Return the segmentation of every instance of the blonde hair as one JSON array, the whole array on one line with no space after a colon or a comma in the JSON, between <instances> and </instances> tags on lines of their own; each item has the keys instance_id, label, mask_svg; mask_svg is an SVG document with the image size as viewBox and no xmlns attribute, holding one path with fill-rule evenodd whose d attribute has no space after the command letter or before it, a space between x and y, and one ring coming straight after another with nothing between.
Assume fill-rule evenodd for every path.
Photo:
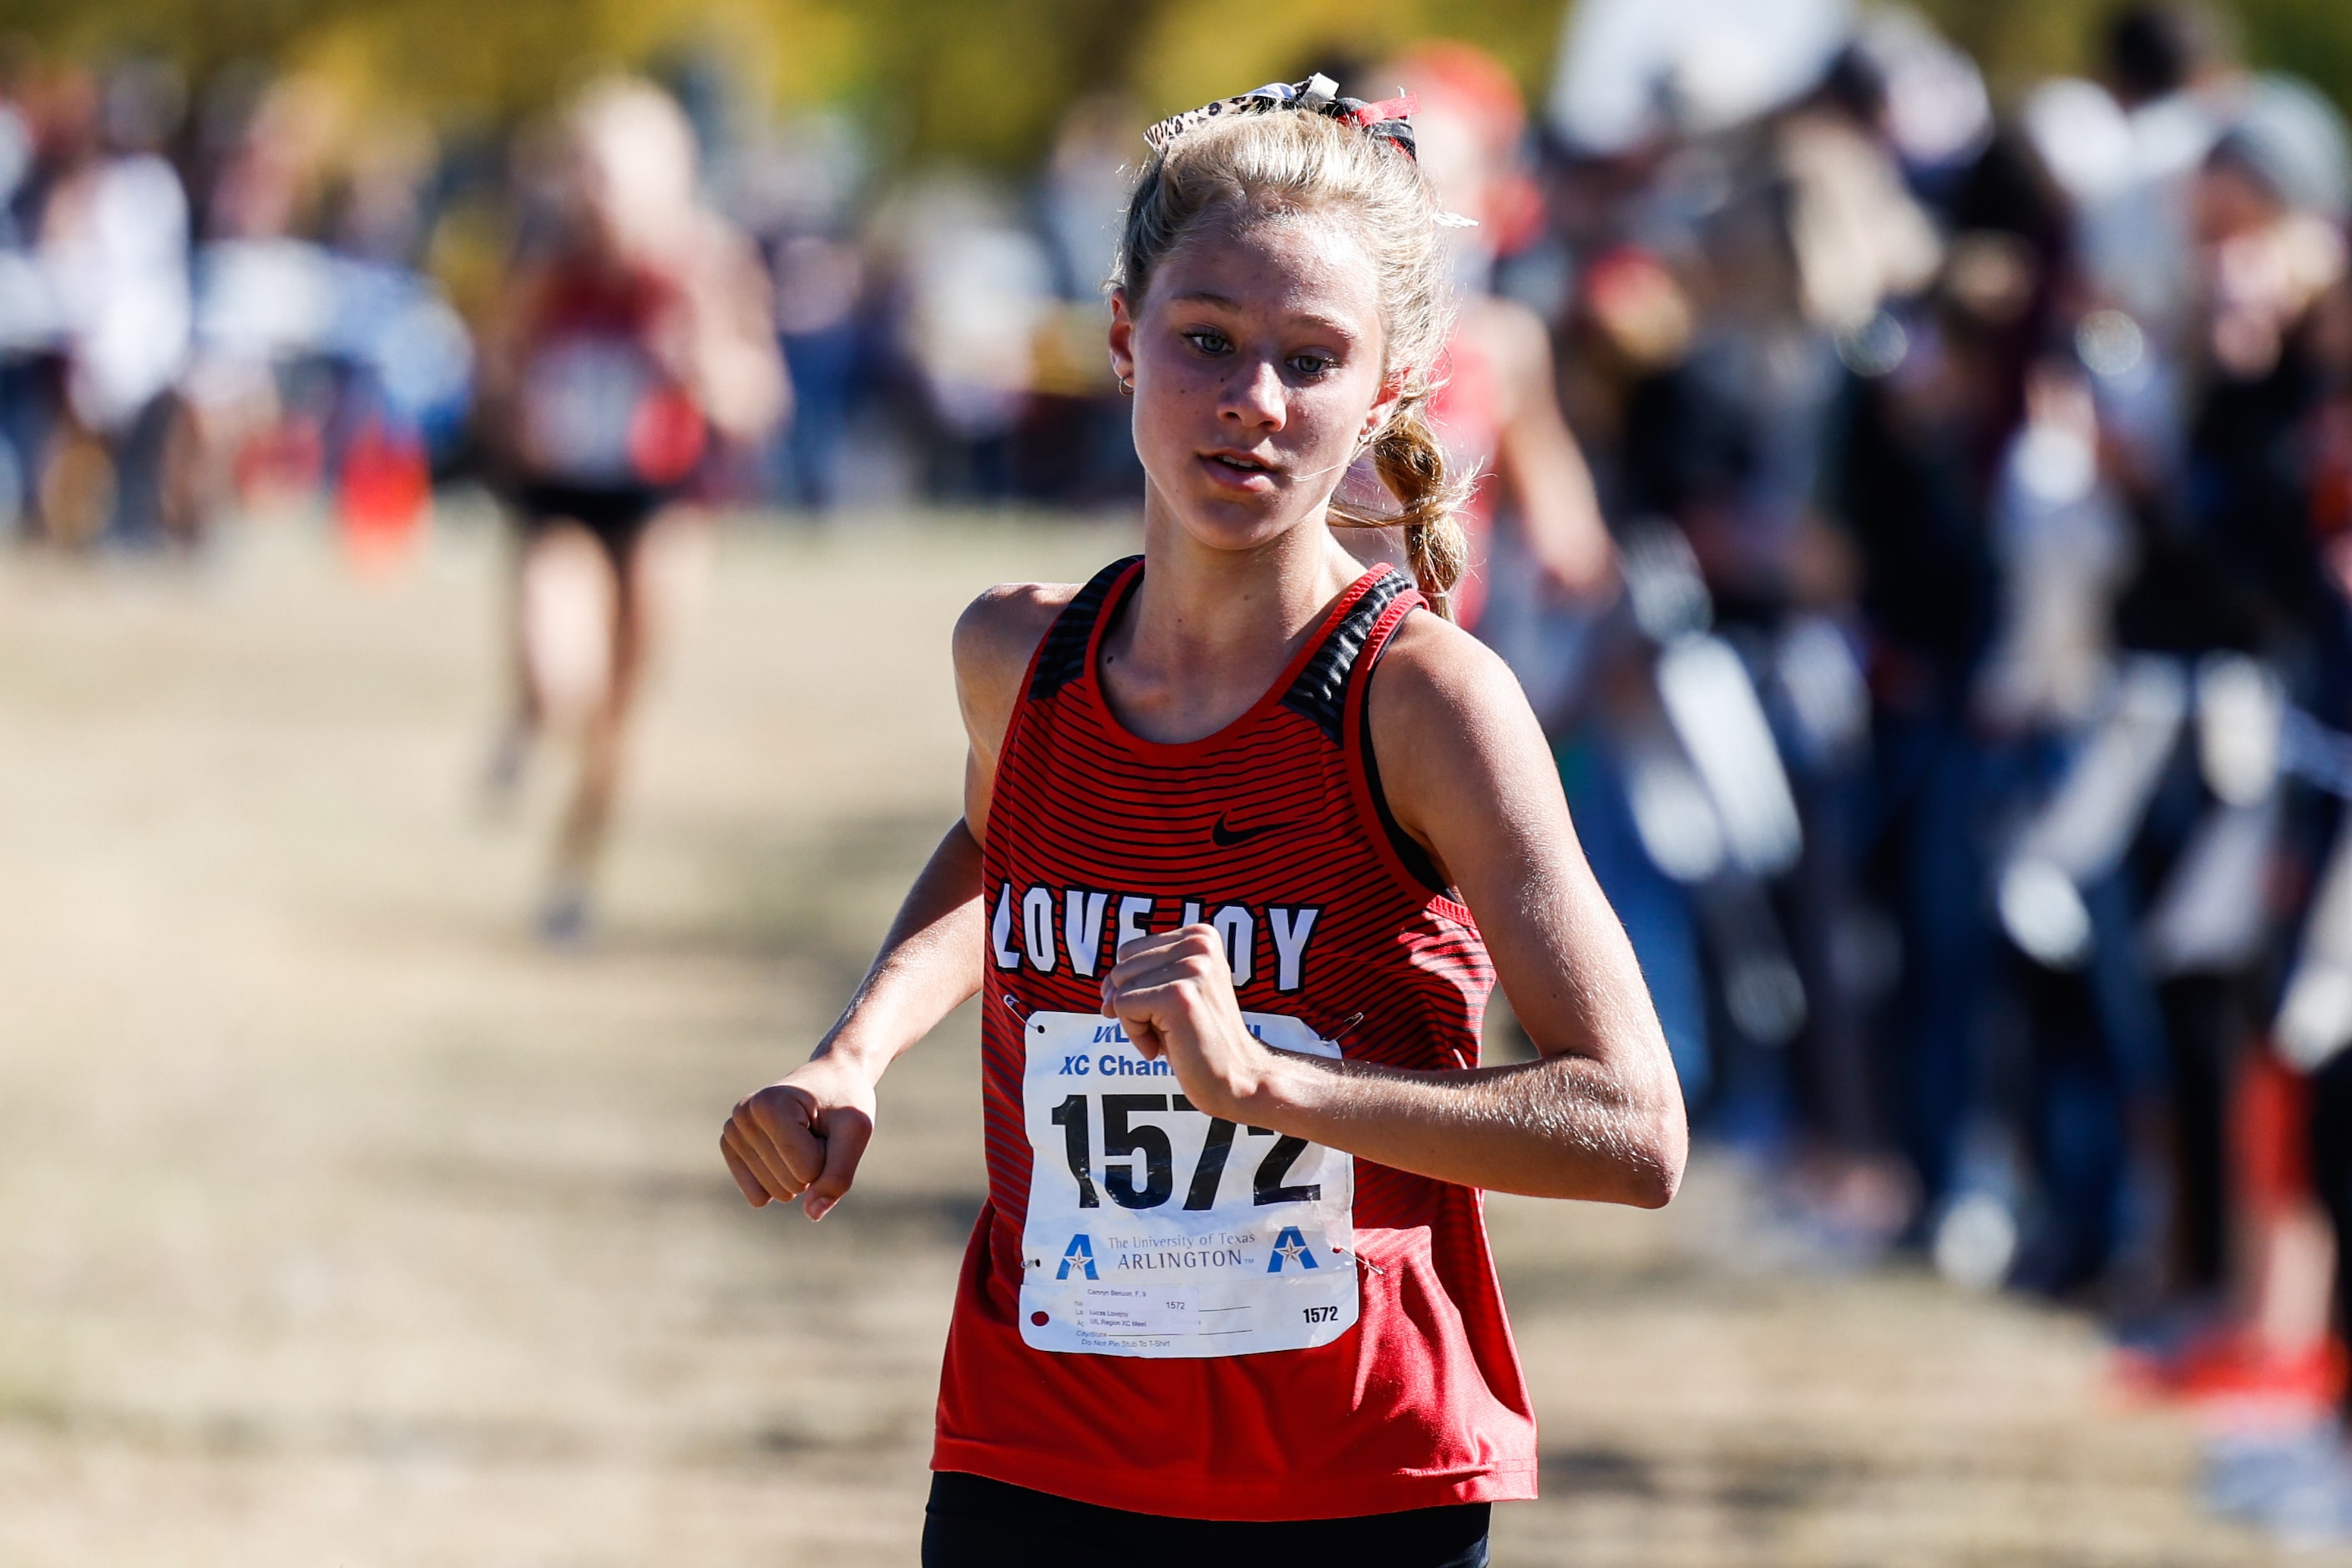
<instances>
[{"instance_id":1,"label":"blonde hair","mask_svg":"<svg viewBox=\"0 0 2352 1568\"><path fill-rule=\"evenodd\" d=\"M1470 489L1468 478L1454 473L1427 418L1454 311L1435 202L1413 158L1402 149L1353 123L1308 110L1283 108L1213 120L1176 135L1146 165L1129 202L1111 282L1139 306L1155 268L1203 219L1222 212L1257 216L1311 211L1346 215L1376 269L1384 341L1383 379L1402 374L1402 392L1368 447L1377 474L1401 505L1396 512L1381 513L1333 496L1328 515L1336 526L1402 529L1407 561L1418 586L1439 614L1450 616L1449 595L1466 568L1466 540L1454 515Z\"/></svg>"},{"instance_id":2,"label":"blonde hair","mask_svg":"<svg viewBox=\"0 0 2352 1568\"><path fill-rule=\"evenodd\" d=\"M562 123L583 197L601 211L625 248L633 254L659 255L691 238L696 230L698 148L690 122L674 97L651 83L631 77L606 77L589 84L572 101Z\"/></svg>"}]
</instances>

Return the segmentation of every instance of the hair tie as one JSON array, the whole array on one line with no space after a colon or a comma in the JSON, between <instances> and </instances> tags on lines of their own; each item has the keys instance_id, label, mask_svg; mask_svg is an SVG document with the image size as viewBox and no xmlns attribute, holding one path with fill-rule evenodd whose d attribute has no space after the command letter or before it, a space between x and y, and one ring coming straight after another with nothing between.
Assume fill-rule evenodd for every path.
<instances>
[{"instance_id":1,"label":"hair tie","mask_svg":"<svg viewBox=\"0 0 2352 1568\"><path fill-rule=\"evenodd\" d=\"M1370 134L1391 142L1417 161L1417 145L1409 117L1419 110L1416 95L1401 91L1397 96L1371 104L1354 100L1339 100L1340 111L1335 116L1367 131Z\"/></svg>"},{"instance_id":2,"label":"hair tie","mask_svg":"<svg viewBox=\"0 0 2352 1568\"><path fill-rule=\"evenodd\" d=\"M1228 115L1264 112L1277 109L1291 109L1319 114L1360 128L1417 159L1417 149L1409 116L1417 110L1417 100L1408 92L1375 104L1339 96L1336 82L1318 72L1299 83L1274 83L1161 120L1144 132L1145 142L1156 154L1181 134Z\"/></svg>"}]
</instances>

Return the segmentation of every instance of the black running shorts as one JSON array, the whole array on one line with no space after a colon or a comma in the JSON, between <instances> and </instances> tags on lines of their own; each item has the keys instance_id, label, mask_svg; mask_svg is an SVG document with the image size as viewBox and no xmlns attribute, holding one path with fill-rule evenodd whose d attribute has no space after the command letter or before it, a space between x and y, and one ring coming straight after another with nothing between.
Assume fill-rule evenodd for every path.
<instances>
[{"instance_id":1,"label":"black running shorts","mask_svg":"<svg viewBox=\"0 0 2352 1568\"><path fill-rule=\"evenodd\" d=\"M923 1568L1231 1568L1261 1563L1344 1563L1349 1568L1487 1568L1490 1507L1485 1504L1452 1505L1363 1517L1277 1522L1215 1521L1170 1518L1090 1505L968 1474L936 1472L927 1509L921 1559Z\"/></svg>"}]
</instances>

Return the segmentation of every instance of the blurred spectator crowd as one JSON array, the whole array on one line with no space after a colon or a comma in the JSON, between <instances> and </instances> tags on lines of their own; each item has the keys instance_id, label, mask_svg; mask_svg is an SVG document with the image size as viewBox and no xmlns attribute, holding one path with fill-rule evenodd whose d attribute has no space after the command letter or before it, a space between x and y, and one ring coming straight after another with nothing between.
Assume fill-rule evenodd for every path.
<instances>
[{"instance_id":1,"label":"blurred spectator crowd","mask_svg":"<svg viewBox=\"0 0 2352 1568\"><path fill-rule=\"evenodd\" d=\"M568 241L567 127L560 118L492 132L437 129L319 78L236 68L193 86L168 63L134 58L101 68L0 54L0 530L63 546L194 544L213 520L273 499L326 494L356 543L391 544L425 511L433 487L495 469L476 419L481 350L499 337L503 279ZM772 326L790 368L794 416L771 436L713 454L696 487L705 500L822 511L933 500L1097 505L1132 495L1139 472L1108 393L1099 290L1138 117L1115 100L1079 106L1033 191L957 171L877 183L866 137L835 112L776 121L734 89L720 60L683 58L662 76L699 142L703 203L756 243L772 290Z\"/></svg>"},{"instance_id":2,"label":"blurred spectator crowd","mask_svg":"<svg viewBox=\"0 0 2352 1568\"><path fill-rule=\"evenodd\" d=\"M1538 317L1617 560L1602 583L1550 571L1504 489L1479 563L1476 628L1512 661L1551 729L1585 847L1644 962L1699 1128L1749 1162L1778 1245L1835 1265L1912 1250L1956 1281L2079 1302L2114 1324L2129 1387L2279 1417L2215 1458L2213 1500L2291 1531L2352 1537L2352 1464L2327 1414L2347 1393L2341 1314L2352 1293L2352 167L2338 111L2305 83L2241 66L2219 21L2191 5L2133 5L2108 18L2090 73L1995 95L1971 60L1911 11L1816 0L1584 0L1570 21L1549 100L1529 115L1503 75L1449 53L1445 90L1504 140L1463 282ZM272 494L327 494L355 547L397 550L442 485L479 471L475 345L495 340L501 279L556 226L561 161L543 129L467 135L357 111L320 80L233 71L194 87L152 62L102 70L19 57L0 64L0 526L59 547L199 542L210 523ZM793 412L771 437L711 445L695 483L702 498L816 515L930 499L1096 509L1131 502L1140 480L1103 347L1101 283L1145 113L1116 95L1078 101L1029 179L888 170L848 116L774 119L743 102L716 62L688 60L663 77L699 142L703 200L757 247ZM1368 99L1395 90L1357 61L1305 60Z\"/></svg>"},{"instance_id":3,"label":"blurred spectator crowd","mask_svg":"<svg viewBox=\"0 0 2352 1568\"><path fill-rule=\"evenodd\" d=\"M1546 223L1497 272L1555 323L1564 398L1617 543L1622 595L1607 609L1532 601L1489 632L1550 709L1580 833L1643 957L1702 1127L1750 1156L1780 1242L1820 1261L1915 1249L1950 1279L2090 1306L2115 1328L2125 1386L2246 1417L2213 1456L2212 1500L2296 1535L2352 1536L2352 1477L2338 1426L2352 1180L2352 279L2347 279L2347 142L2339 112L2304 82L2241 68L2217 19L2188 5L2130 5L2107 19L2095 78L2046 80L1996 100L1969 59L1906 12L1764 5L1715 29L1673 25L1692 5L1582 7L1571 26L1538 181Z\"/></svg>"}]
</instances>

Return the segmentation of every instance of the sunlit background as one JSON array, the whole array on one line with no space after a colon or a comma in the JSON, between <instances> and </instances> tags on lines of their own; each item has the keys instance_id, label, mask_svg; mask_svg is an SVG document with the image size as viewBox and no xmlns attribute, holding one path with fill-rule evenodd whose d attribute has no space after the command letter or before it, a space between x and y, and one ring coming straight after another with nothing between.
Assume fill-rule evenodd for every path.
<instances>
[{"instance_id":1,"label":"sunlit background","mask_svg":"<svg viewBox=\"0 0 2352 1568\"><path fill-rule=\"evenodd\" d=\"M1512 662L1549 729L1585 848L1642 955L1700 1134L1687 1190L1664 1215L1493 1199L1494 1244L1543 1428L1543 1501L1497 1510L1498 1564L2203 1564L2352 1560L2340 1257L2352 1204L2352 12L2335 0L2117 6L2105 0L1462 0L873 1L0 0L0 1561L12 1565L911 1563L956 1262L982 1195L975 1025L967 1010L894 1071L859 1187L823 1226L741 1205L715 1148L727 1109L803 1058L855 983L910 875L958 810L961 752L946 646L959 607L1001 579L1076 580L1134 546L1142 479L1102 342L1116 218L1154 118L1316 70L1367 100L1410 89L1465 298L1440 433L1483 479L1463 617ZM1528 1048L1498 1003L1489 1050Z\"/></svg>"}]
</instances>

